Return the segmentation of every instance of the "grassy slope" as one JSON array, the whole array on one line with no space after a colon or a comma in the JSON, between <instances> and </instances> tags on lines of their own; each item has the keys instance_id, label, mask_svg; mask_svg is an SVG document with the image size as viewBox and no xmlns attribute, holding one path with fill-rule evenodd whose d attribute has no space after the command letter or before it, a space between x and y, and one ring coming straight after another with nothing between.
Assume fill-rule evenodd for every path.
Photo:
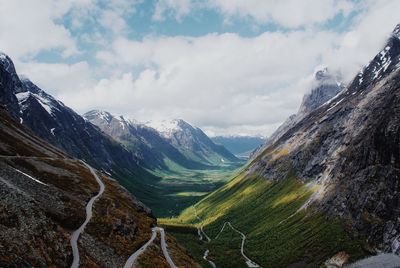
<instances>
[{"instance_id":1,"label":"grassy slope","mask_svg":"<svg viewBox=\"0 0 400 268\"><path fill-rule=\"evenodd\" d=\"M187 209L177 218L160 221L166 225L205 225L204 229L213 239L217 234L225 221L229 221L237 228L247 235L245 253L253 260L265 267L284 267L296 263L311 266L317 266L330 257L343 250L350 254L351 258L356 259L363 255L361 240L354 239L349 236L340 222L334 219L327 219L324 215L302 211L298 213L295 212L302 206L312 193L313 189L308 189L305 185L293 178L278 182L269 181L255 176L245 176L243 174L236 177L224 186L203 199L196 206L199 217L202 219L201 223L196 219L193 207ZM191 250L193 255L199 260L197 254L207 246L211 252L211 256L219 267L246 267L242 257L238 254L241 239L237 234L224 231L224 235L213 241L208 245L198 242L192 245L184 240L197 239L196 235L180 232L178 228L171 228L182 244Z\"/></svg>"}]
</instances>

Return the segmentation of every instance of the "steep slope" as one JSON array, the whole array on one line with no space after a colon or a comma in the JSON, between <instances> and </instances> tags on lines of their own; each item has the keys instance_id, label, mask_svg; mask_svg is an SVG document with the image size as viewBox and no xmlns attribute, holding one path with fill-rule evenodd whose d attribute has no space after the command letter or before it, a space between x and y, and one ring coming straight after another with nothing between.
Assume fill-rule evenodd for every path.
<instances>
[{"instance_id":1,"label":"steep slope","mask_svg":"<svg viewBox=\"0 0 400 268\"><path fill-rule=\"evenodd\" d=\"M70 242L71 235L85 220L85 207L89 199L99 191L99 186L90 170L81 161L71 158L56 148L38 138L28 129L13 120L4 109L0 107L0 242L0 267L68 267L72 262L73 257ZM105 185L104 193L94 202L93 215L78 241L78 249L81 265L85 267L121 267L132 253L147 241L151 234L151 228L157 223L148 208L134 198L114 180L97 171L93 171ZM176 243L170 239L170 245L174 250L175 263L187 267L197 266ZM168 267L165 259L161 257L151 264Z\"/></svg>"},{"instance_id":2,"label":"steep slope","mask_svg":"<svg viewBox=\"0 0 400 268\"><path fill-rule=\"evenodd\" d=\"M215 136L217 137L212 137L211 139L214 143L222 145L236 156L244 156L246 157L250 155L250 153L258 147L266 142L266 139L260 137L244 136Z\"/></svg>"},{"instance_id":3,"label":"steep slope","mask_svg":"<svg viewBox=\"0 0 400 268\"><path fill-rule=\"evenodd\" d=\"M203 169L207 167L207 165L187 158L166 139L162 136L154 129L134 121L127 119L122 116L116 117L107 112L94 110L84 114L84 118L98 127L104 132L123 144L129 150L136 153L147 167L152 170L171 170L171 163L172 163L183 168L194 169Z\"/></svg>"},{"instance_id":4,"label":"steep slope","mask_svg":"<svg viewBox=\"0 0 400 268\"><path fill-rule=\"evenodd\" d=\"M155 129L171 143L177 149L188 158L198 162L206 163L210 165L215 165L222 164L226 162L236 162L239 160L221 145L214 144L210 138L199 128L191 126L190 124L180 119L169 121L154 121L145 123L149 126Z\"/></svg>"},{"instance_id":5,"label":"steep slope","mask_svg":"<svg viewBox=\"0 0 400 268\"><path fill-rule=\"evenodd\" d=\"M400 55L399 24L383 49L356 77L347 88L294 123L251 161L243 172L226 185L196 204L197 216L192 209L187 209L177 220L165 221L169 224L195 224L204 226L204 231L214 238L227 220L247 235L245 251L248 257L265 267L317 267L339 252L344 261L353 261L364 255L376 253L381 251L399 253L400 235L399 211L400 147ZM235 238L227 232L224 236L209 243L210 257L223 267L228 267L235 261L245 264L238 252ZM221 250L230 257L222 257Z\"/></svg>"},{"instance_id":6,"label":"steep slope","mask_svg":"<svg viewBox=\"0 0 400 268\"><path fill-rule=\"evenodd\" d=\"M4 94L0 100L0 104L5 105L9 113L18 121L29 128L38 136L72 156L84 160L96 168L103 170L118 179L129 191L134 192L139 199L145 202L149 195L157 196L157 191L151 186L159 181L159 178L151 174L142 167L142 160L140 156L129 151L116 141L109 136L103 133L95 126L84 119L74 111L39 88L26 78L19 79L11 59L3 54L1 54L0 69L0 75L1 89Z\"/></svg>"}]
</instances>

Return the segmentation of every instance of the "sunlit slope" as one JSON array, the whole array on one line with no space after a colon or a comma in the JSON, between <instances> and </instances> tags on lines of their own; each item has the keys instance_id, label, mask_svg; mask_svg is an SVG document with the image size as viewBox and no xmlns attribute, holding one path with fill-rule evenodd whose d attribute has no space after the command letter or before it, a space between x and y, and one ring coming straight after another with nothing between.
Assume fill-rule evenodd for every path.
<instances>
[{"instance_id":1,"label":"sunlit slope","mask_svg":"<svg viewBox=\"0 0 400 268\"><path fill-rule=\"evenodd\" d=\"M228 221L238 229L247 235L245 247L246 255L264 267L284 267L295 263L313 266L317 266L340 251L346 251L354 260L363 254L360 240L349 237L344 227L338 220L328 219L322 214L299 209L308 199L315 189L310 188L294 178L290 178L279 182L267 180L254 175L248 176L240 174L223 187L203 199L195 206L201 223L197 218L193 207L184 211L179 218L166 221L166 224L177 225L193 224L199 226L204 224L204 230L211 238L215 238L224 223ZM228 267L236 258L239 267L245 267L245 263L237 253L240 243L240 239L233 240L232 236L227 235L220 237L206 246L210 249L210 258L213 258L219 267Z\"/></svg>"}]
</instances>

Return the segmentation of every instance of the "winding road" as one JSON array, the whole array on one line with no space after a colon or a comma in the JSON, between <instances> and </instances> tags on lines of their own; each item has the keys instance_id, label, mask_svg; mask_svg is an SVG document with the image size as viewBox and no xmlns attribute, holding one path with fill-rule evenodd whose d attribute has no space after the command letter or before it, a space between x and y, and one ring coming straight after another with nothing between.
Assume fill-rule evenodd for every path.
<instances>
[{"instance_id":1,"label":"winding road","mask_svg":"<svg viewBox=\"0 0 400 268\"><path fill-rule=\"evenodd\" d=\"M244 252L244 248L246 237L246 235L245 235L241 232L232 226L230 222L227 222L227 226L228 224L231 228L233 230L238 233L242 236L241 251L242 256L246 259L246 263L248 267L253 267L251 268L260 267L260 265L259 265L251 260L251 259L246 256Z\"/></svg>"},{"instance_id":2,"label":"winding road","mask_svg":"<svg viewBox=\"0 0 400 268\"><path fill-rule=\"evenodd\" d=\"M212 241L211 240L208 236L204 231L203 229L203 225L201 225L201 226L197 228L198 233L199 237L199 240L203 241L203 234L205 238L206 236L207 242L208 242ZM207 248L203 255L203 259L209 262L209 263L213 268L217 268L216 264L212 261L208 259L209 252L211 252ZM196 219L198 219L200 222L201 220L202 219L198 216L196 207L195 206L191 206L193 207Z\"/></svg>"},{"instance_id":3,"label":"winding road","mask_svg":"<svg viewBox=\"0 0 400 268\"><path fill-rule=\"evenodd\" d=\"M209 252L208 248L204 253L203 258L204 260L208 261L213 268L217 268L216 264L210 260L207 259Z\"/></svg>"},{"instance_id":4,"label":"winding road","mask_svg":"<svg viewBox=\"0 0 400 268\"><path fill-rule=\"evenodd\" d=\"M73 261L71 267L71 268L75 268L79 267L80 258L78 244L78 240L80 236L83 232L86 226L92 217L93 206L95 201L102 195L105 189L105 186L92 167L85 163L86 162L81 161L90 171L96 180L100 187L98 194L91 198L89 202L87 203L86 208L86 218L84 222L78 229L74 231L71 237L70 242L72 248L73 254Z\"/></svg>"},{"instance_id":5,"label":"winding road","mask_svg":"<svg viewBox=\"0 0 400 268\"><path fill-rule=\"evenodd\" d=\"M157 235L157 232L160 232L161 240L161 247L165 258L167 262L171 268L178 268L174 263L168 252L167 245L165 237L165 232L163 228L159 227L156 227L152 228L152 235L150 239L138 250L133 253L128 259L124 266L124 268L131 268L133 267L135 262L140 255L146 250L149 245L153 242Z\"/></svg>"},{"instance_id":6,"label":"winding road","mask_svg":"<svg viewBox=\"0 0 400 268\"><path fill-rule=\"evenodd\" d=\"M244 258L246 261L246 265L250 268L260 268L261 266L256 263L246 256L244 252L244 247L246 238L247 238L245 234L238 230L238 229L234 228L230 222L225 222L222 227L220 231L214 239L217 239L219 236L224 230L226 225L230 225L228 226L234 231L240 234L242 238L241 249L241 254ZM198 229L198 231L199 239L202 240L202 233L207 239L209 243L211 240L204 231L203 229L203 225L202 225L196 229ZM207 257L208 257L210 251L207 249L204 253L203 258L204 260L208 261L213 268L216 268L216 264L208 259ZM195 206L193 206L194 210L195 216L200 222L202 220L201 219L198 215Z\"/></svg>"}]
</instances>

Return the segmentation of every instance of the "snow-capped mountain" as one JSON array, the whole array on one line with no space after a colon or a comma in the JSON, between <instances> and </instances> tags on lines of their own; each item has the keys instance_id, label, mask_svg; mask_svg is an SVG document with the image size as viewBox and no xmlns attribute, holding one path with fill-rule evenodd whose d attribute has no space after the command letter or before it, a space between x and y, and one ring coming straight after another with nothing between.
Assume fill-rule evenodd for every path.
<instances>
[{"instance_id":1,"label":"snow-capped mountain","mask_svg":"<svg viewBox=\"0 0 400 268\"><path fill-rule=\"evenodd\" d=\"M172 120L158 120L149 121L145 123L144 124L156 130L163 136L167 138L171 138L175 132L182 131L182 127L184 127L187 123L184 121L180 119L176 119Z\"/></svg>"},{"instance_id":2,"label":"snow-capped mountain","mask_svg":"<svg viewBox=\"0 0 400 268\"><path fill-rule=\"evenodd\" d=\"M176 148L182 153L193 160L213 164L218 164L226 162L234 162L238 160L232 153L227 150L224 146L215 144L200 128L192 126L192 125L181 119L177 119L169 121L165 121L147 122L146 125L154 128L172 144Z\"/></svg>"},{"instance_id":3,"label":"snow-capped mountain","mask_svg":"<svg viewBox=\"0 0 400 268\"><path fill-rule=\"evenodd\" d=\"M149 168L168 169L165 163L167 159L185 168L204 168L210 165L220 164L226 162L238 161L235 157L224 148L215 144L198 128L194 127L182 120L160 121L155 121L144 123L140 123L131 119L127 119L122 116L114 116L107 112L94 110L87 113L84 116L87 120L96 125L106 133L124 144L128 149L136 151L141 157Z\"/></svg>"},{"instance_id":4,"label":"snow-capped mountain","mask_svg":"<svg viewBox=\"0 0 400 268\"><path fill-rule=\"evenodd\" d=\"M122 116L115 116L105 111L92 110L84 114L84 118L98 127L104 132L123 144L127 149L134 152L139 155L143 162L148 168L153 169L168 170L168 166L166 164L167 160L173 162L182 167L191 169L196 168L205 168L207 164L195 161L185 156L162 135L156 130L143 124L131 119L127 119Z\"/></svg>"}]
</instances>

